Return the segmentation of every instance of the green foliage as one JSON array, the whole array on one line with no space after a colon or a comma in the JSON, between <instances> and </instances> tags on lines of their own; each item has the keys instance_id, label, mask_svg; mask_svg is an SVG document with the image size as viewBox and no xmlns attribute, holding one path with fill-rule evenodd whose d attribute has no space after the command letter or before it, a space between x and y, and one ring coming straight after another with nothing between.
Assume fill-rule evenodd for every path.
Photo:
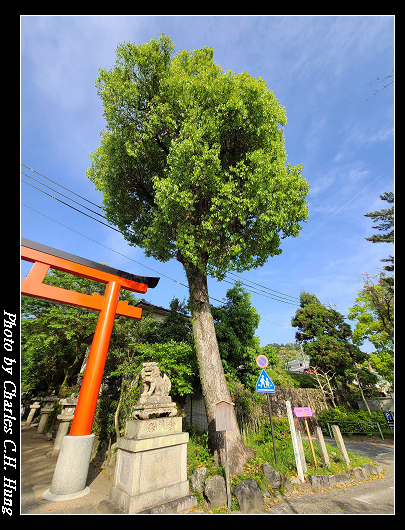
<instances>
[{"instance_id":1,"label":"green foliage","mask_svg":"<svg viewBox=\"0 0 405 530\"><path fill-rule=\"evenodd\" d=\"M316 382L313 376L309 374L305 374L295 373L289 372L281 368L266 368L266 372L267 372L270 378L276 386L291 388L316 388Z\"/></svg>"},{"instance_id":2,"label":"green foliage","mask_svg":"<svg viewBox=\"0 0 405 530\"><path fill-rule=\"evenodd\" d=\"M168 376L172 383L171 394L181 396L192 393L193 391L194 376L197 371L194 348L189 344L171 341L163 344L139 344L137 348L137 352L142 359L149 362L157 362L161 371Z\"/></svg>"},{"instance_id":3,"label":"green foliage","mask_svg":"<svg viewBox=\"0 0 405 530\"><path fill-rule=\"evenodd\" d=\"M327 433L326 425L325 421L345 421L356 422L349 428L354 431L365 432L370 431L370 426L360 422L378 421L382 430L384 436L392 435L392 432L387 425L383 412L380 410L372 410L371 414L366 410L351 410L343 406L340 406L326 410L322 410L318 415L318 419L325 433Z\"/></svg>"},{"instance_id":4,"label":"green foliage","mask_svg":"<svg viewBox=\"0 0 405 530\"><path fill-rule=\"evenodd\" d=\"M383 234L374 235L366 239L374 243L379 242L383 242L394 243L394 205L389 208L380 210L381 211L376 211L365 214L365 217L370 217L374 222L378 221L381 223L372 227L372 228L376 229L381 232L387 232ZM389 205L390 204L394 204L394 192L386 192L380 196L381 200L387 201Z\"/></svg>"},{"instance_id":5,"label":"green foliage","mask_svg":"<svg viewBox=\"0 0 405 530\"><path fill-rule=\"evenodd\" d=\"M361 345L367 339L374 345L375 351L369 357L369 361L373 368L383 377L393 385L394 381L394 293L392 287L387 280L385 273L377 276L363 275L364 287L358 294L354 306L349 309L349 319L356 321L353 337L356 344Z\"/></svg>"},{"instance_id":6,"label":"green foliage","mask_svg":"<svg viewBox=\"0 0 405 530\"><path fill-rule=\"evenodd\" d=\"M345 371L364 361L366 356L352 341L351 327L344 320L344 316L334 309L328 309L320 303L316 296L301 292L301 305L292 320L292 326L300 328L296 334L296 340L304 344L303 350L310 358L311 365L326 370L332 370L341 381L345 382Z\"/></svg>"},{"instance_id":7,"label":"green foliage","mask_svg":"<svg viewBox=\"0 0 405 530\"><path fill-rule=\"evenodd\" d=\"M277 451L288 449L292 443L288 419L283 417L279 418L273 418L273 429L275 442ZM259 435L257 437L257 442L262 444L266 443L270 440L272 440L270 418L264 417L262 421ZM300 429L298 420L294 418L295 425L298 430Z\"/></svg>"},{"instance_id":8,"label":"green foliage","mask_svg":"<svg viewBox=\"0 0 405 530\"><path fill-rule=\"evenodd\" d=\"M274 368L275 367L279 365L281 361L279 356L275 347L270 345L268 345L263 348L261 352L264 356L265 355L268 360L269 366Z\"/></svg>"},{"instance_id":9,"label":"green foliage","mask_svg":"<svg viewBox=\"0 0 405 530\"><path fill-rule=\"evenodd\" d=\"M271 433L269 422L265 425L264 429L257 433L251 432L247 438L247 444L257 452L255 459L257 464L256 467L256 476L258 475L258 482L263 480L258 471L261 462L267 462L287 478L297 475L295 459L288 422L287 418L273 418L273 423L274 431L278 433L275 437L278 465L275 462ZM318 464L319 466L315 467L310 445L308 441L303 440L303 444L307 468L307 474L324 474L328 475L339 474L348 469L345 462L341 461L337 453L336 448L326 444L331 463L330 469L320 465L321 457L316 441L312 441ZM372 461L369 458L360 456L348 450L350 461L352 467L356 467ZM267 489L271 491L268 484L264 483Z\"/></svg>"},{"instance_id":10,"label":"green foliage","mask_svg":"<svg viewBox=\"0 0 405 530\"><path fill-rule=\"evenodd\" d=\"M87 174L103 194L106 214L109 221L117 225L130 243L145 248L146 254L162 261L177 258L205 269L200 256L207 256L209 273L221 279L227 270L244 270L262 265L269 257L280 253L280 239L289 236L297 236L301 228L299 224L308 218L306 201L309 185L301 176L302 167L287 165L282 126L286 123L285 111L263 79L253 78L246 73L224 72L213 60L213 50L207 47L189 52L185 50L173 56L174 45L169 37L164 35L139 46L127 42L118 46L116 64L109 70L100 70L97 86L104 105L104 115L107 125L103 133L100 147L91 155L92 164Z\"/></svg>"},{"instance_id":11,"label":"green foliage","mask_svg":"<svg viewBox=\"0 0 405 530\"><path fill-rule=\"evenodd\" d=\"M192 328L189 316L188 315L185 301L181 302L176 298L174 298L170 303L170 313L165 318L161 326L159 326L159 333L160 337L159 342L173 341L192 344Z\"/></svg>"},{"instance_id":12,"label":"green foliage","mask_svg":"<svg viewBox=\"0 0 405 530\"><path fill-rule=\"evenodd\" d=\"M390 208L379 210L381 211L376 211L365 214L365 217L369 217L373 219L373 222L380 221L380 223L372 227L380 232L385 232L385 233L375 234L365 239L374 243L384 242L385 243L394 243L394 192L384 192L384 194L380 195L380 199L388 202L388 204L393 204ZM387 262L391 264L383 267L385 271L392 273L394 272L394 257L390 254L389 257L381 260L383 262ZM394 275L386 276L386 281L390 286L393 292L394 286Z\"/></svg>"},{"instance_id":13,"label":"green foliage","mask_svg":"<svg viewBox=\"0 0 405 530\"><path fill-rule=\"evenodd\" d=\"M259 324L260 318L255 308L251 305L250 294L242 287L242 282L236 282L234 287L227 291L225 303L220 307L212 307L212 311L219 350L225 373L230 374L237 378L247 387L254 388L256 381L255 376L257 369L255 359L260 353L259 339L254 335Z\"/></svg>"},{"instance_id":14,"label":"green foliage","mask_svg":"<svg viewBox=\"0 0 405 530\"><path fill-rule=\"evenodd\" d=\"M273 343L266 346L265 349L270 347L274 349L278 358L279 358L279 363L274 364L270 363L270 357L268 362L274 367L278 366L284 368L286 363L293 360L297 358L297 348L293 343L281 344ZM263 352L265 355L264 351Z\"/></svg>"},{"instance_id":15,"label":"green foliage","mask_svg":"<svg viewBox=\"0 0 405 530\"><path fill-rule=\"evenodd\" d=\"M21 346L22 368L22 389L26 391L33 389L39 392L46 392L74 386L82 363L86 347L83 340L94 332L98 317L98 312L63 304L56 303L28 296L21 296ZM92 295L93 293L104 294L105 285L97 282L56 270L47 274L43 283L61 288ZM127 291L122 290L119 300L127 300L134 304L132 294Z\"/></svg>"},{"instance_id":16,"label":"green foliage","mask_svg":"<svg viewBox=\"0 0 405 530\"><path fill-rule=\"evenodd\" d=\"M239 382L233 384L232 390L230 390L233 401L235 404L236 417L241 431L246 432L252 429L256 432L260 427L260 423L263 416L262 404L265 400L265 397L251 389L247 388Z\"/></svg>"},{"instance_id":17,"label":"green foliage","mask_svg":"<svg viewBox=\"0 0 405 530\"><path fill-rule=\"evenodd\" d=\"M208 446L208 432L199 433L188 423L183 421L183 432L189 432L189 439L187 455L187 473L188 479L198 467L206 467L211 475L217 474L218 469L215 465L215 460L213 455Z\"/></svg>"}]
</instances>

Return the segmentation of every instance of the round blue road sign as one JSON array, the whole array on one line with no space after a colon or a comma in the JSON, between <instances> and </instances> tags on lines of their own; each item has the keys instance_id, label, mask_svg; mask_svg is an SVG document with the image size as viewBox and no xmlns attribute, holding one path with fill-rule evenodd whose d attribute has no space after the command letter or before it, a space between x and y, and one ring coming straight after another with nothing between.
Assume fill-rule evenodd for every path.
<instances>
[{"instance_id":1,"label":"round blue road sign","mask_svg":"<svg viewBox=\"0 0 405 530\"><path fill-rule=\"evenodd\" d=\"M261 368L263 368L267 367L268 363L268 359L263 355L259 355L256 360L257 365Z\"/></svg>"}]
</instances>

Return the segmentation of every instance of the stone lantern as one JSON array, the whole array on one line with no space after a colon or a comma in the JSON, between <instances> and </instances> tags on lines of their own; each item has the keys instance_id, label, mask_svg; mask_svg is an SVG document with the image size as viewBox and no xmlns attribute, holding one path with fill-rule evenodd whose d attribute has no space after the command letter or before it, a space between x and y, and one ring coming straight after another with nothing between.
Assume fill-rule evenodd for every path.
<instances>
[{"instance_id":1,"label":"stone lantern","mask_svg":"<svg viewBox=\"0 0 405 530\"><path fill-rule=\"evenodd\" d=\"M56 396L52 395L48 396L46 396L43 400L45 403L41 410L41 416L39 424L37 430L37 434L42 434L43 432L49 415L52 411L55 403L58 399Z\"/></svg>"},{"instance_id":2,"label":"stone lantern","mask_svg":"<svg viewBox=\"0 0 405 530\"><path fill-rule=\"evenodd\" d=\"M57 416L57 419L60 421L53 448L53 451L59 451L62 443L63 438L67 435L69 427L70 422L73 420L74 414L78 399L77 397L68 397L59 401L62 406L62 413Z\"/></svg>"},{"instance_id":3,"label":"stone lantern","mask_svg":"<svg viewBox=\"0 0 405 530\"><path fill-rule=\"evenodd\" d=\"M36 410L40 408L40 404L39 401L35 401L34 403L30 405L30 411L28 417L26 421L26 427L29 427L32 421L35 414ZM39 398L34 398L37 399Z\"/></svg>"}]
</instances>

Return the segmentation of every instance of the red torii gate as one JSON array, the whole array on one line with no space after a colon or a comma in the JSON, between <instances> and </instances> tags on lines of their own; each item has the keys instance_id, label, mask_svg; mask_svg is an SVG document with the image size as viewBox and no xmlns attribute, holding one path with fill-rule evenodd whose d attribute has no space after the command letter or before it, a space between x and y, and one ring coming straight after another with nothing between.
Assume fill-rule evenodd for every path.
<instances>
[{"instance_id":1,"label":"red torii gate","mask_svg":"<svg viewBox=\"0 0 405 530\"><path fill-rule=\"evenodd\" d=\"M141 308L130 306L128 301L118 301L121 288L134 292L145 294L148 288L155 288L160 278L138 276L122 271L25 239L21 237L21 259L30 262L34 263L26 279L21 279L21 293L26 295L100 311L97 324L69 436L83 436L91 434L91 430L115 316L120 315L140 320L142 312ZM58 270L107 284L104 296L94 293L92 296L42 283L47 273L50 268Z\"/></svg>"}]
</instances>

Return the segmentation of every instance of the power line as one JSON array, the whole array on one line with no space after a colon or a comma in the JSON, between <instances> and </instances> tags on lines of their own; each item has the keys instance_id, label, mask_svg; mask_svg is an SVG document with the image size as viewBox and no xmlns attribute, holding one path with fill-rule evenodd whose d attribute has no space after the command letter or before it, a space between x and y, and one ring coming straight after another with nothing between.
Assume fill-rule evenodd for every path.
<instances>
[{"instance_id":1,"label":"power line","mask_svg":"<svg viewBox=\"0 0 405 530\"><path fill-rule=\"evenodd\" d=\"M241 279L246 287L247 291L273 300L293 305L297 307L299 304L300 299L296 297L275 290L252 281L245 279L239 275L232 273L227 274ZM58 198L23 180L22 182L36 189L42 193L52 198L82 214L108 227L117 232L122 233L120 230L102 221L101 221ZM45 187L57 193L67 199L101 217L105 220L105 216L95 211L48 186L35 179L31 176L21 172L24 175ZM23 166L62 188L101 209L102 211L102 208L91 201L82 196L59 184L55 181L34 170L23 164L20 164ZM234 282L227 280L222 280L233 285ZM257 287L261 287L263 289L258 289Z\"/></svg>"},{"instance_id":2,"label":"power line","mask_svg":"<svg viewBox=\"0 0 405 530\"><path fill-rule=\"evenodd\" d=\"M65 195L51 187L44 184L39 181L31 176L23 172L21 172L21 174L31 179L54 192L57 193L62 196L80 206L105 219L104 215L91 209L84 205ZM43 193L45 193L44 191L30 183L21 179L21 181L35 188ZM56 197L52 196L50 197L57 199Z\"/></svg>"},{"instance_id":3,"label":"power line","mask_svg":"<svg viewBox=\"0 0 405 530\"><path fill-rule=\"evenodd\" d=\"M289 304L295 306L296 308L298 304L290 301L284 300L278 297L276 298L275 296L271 296L268 294L263 294L260 292L255 291L257 290L252 290L253 288L249 286L248 287L250 288L246 288L247 291L254 294L257 294L264 297L277 301ZM234 285L234 282L225 279L221 281Z\"/></svg>"},{"instance_id":4,"label":"power line","mask_svg":"<svg viewBox=\"0 0 405 530\"><path fill-rule=\"evenodd\" d=\"M80 210L60 199L48 193L33 185L23 180L21 181L26 184L36 189L42 193L52 198L82 214L114 230L119 233L121 233L121 231L114 227ZM258 292L250 286L247 286L250 288L245 290L247 290L253 294L255 294L277 301L285 303L292 305L297 306L297 304L290 301L284 300L276 295L262 294L266 291ZM225 279L223 281L230 284L235 283ZM75 201L72 201L81 206L86 207ZM61 194L62 196L66 197L65 195ZM95 212L98 215L102 215Z\"/></svg>"},{"instance_id":5,"label":"power line","mask_svg":"<svg viewBox=\"0 0 405 530\"><path fill-rule=\"evenodd\" d=\"M344 208L360 195L362 193L367 189L375 182L380 179L380 178L386 174L386 171L385 171L381 174L369 184L360 191L350 199L342 206L338 209L325 220L320 223L317 227L315 227L313 231L309 234L306 236L308 237L312 236L315 232L317 230L325 224Z\"/></svg>"},{"instance_id":6,"label":"power line","mask_svg":"<svg viewBox=\"0 0 405 530\"><path fill-rule=\"evenodd\" d=\"M69 192L92 204L98 208L102 209L103 208L96 204L82 196L72 191L53 180L40 173L29 167L24 164L21 163L22 166L26 168L40 176L53 183L59 186Z\"/></svg>"},{"instance_id":7,"label":"power line","mask_svg":"<svg viewBox=\"0 0 405 530\"><path fill-rule=\"evenodd\" d=\"M24 203L20 203L24 206L44 217L54 222L87 239L125 258L162 276L188 289L189 287L175 279L133 259L128 256L121 253L78 231L48 216L29 206ZM280 324L260 316L260 319L286 329L294 330L294 328ZM217 302L223 304L224 300L219 300L209 295L209 299ZM307 333L301 332L303 334Z\"/></svg>"},{"instance_id":8,"label":"power line","mask_svg":"<svg viewBox=\"0 0 405 530\"><path fill-rule=\"evenodd\" d=\"M72 206L67 203L56 197L51 195L37 187L23 180L20 180L23 182L36 189L42 193L54 199L67 206L84 215L120 233L122 233L117 229L108 224L103 222Z\"/></svg>"},{"instance_id":9,"label":"power line","mask_svg":"<svg viewBox=\"0 0 405 530\"><path fill-rule=\"evenodd\" d=\"M42 216L53 221L58 224L78 234L101 246L115 253L132 261L137 264L150 270L160 275L169 279L174 282L187 288L188 286L160 272L125 255L111 248L88 236L56 220L49 216L44 214L33 208L23 203L20 203L24 206L28 208Z\"/></svg>"},{"instance_id":10,"label":"power line","mask_svg":"<svg viewBox=\"0 0 405 530\"><path fill-rule=\"evenodd\" d=\"M286 297L300 301L299 297L292 296L281 292L262 285L257 283L250 280L248 280L239 275L230 272L228 274L237 278L241 278L241 280L245 283L247 282L256 286L261 287L267 290L272 292L277 293L285 297Z\"/></svg>"},{"instance_id":11,"label":"power line","mask_svg":"<svg viewBox=\"0 0 405 530\"><path fill-rule=\"evenodd\" d=\"M188 286L169 276L160 272L133 259L128 256L121 253L111 248L88 236L74 229L35 209L29 206L24 203L20 203L24 206L44 217L54 222L91 241L123 257L164 277L188 289ZM287 329L295 330L294 329L274 322L262 317L259 317L263 320ZM214 300L218 303L223 304L224 300L219 300L209 295L210 300Z\"/></svg>"}]
</instances>

